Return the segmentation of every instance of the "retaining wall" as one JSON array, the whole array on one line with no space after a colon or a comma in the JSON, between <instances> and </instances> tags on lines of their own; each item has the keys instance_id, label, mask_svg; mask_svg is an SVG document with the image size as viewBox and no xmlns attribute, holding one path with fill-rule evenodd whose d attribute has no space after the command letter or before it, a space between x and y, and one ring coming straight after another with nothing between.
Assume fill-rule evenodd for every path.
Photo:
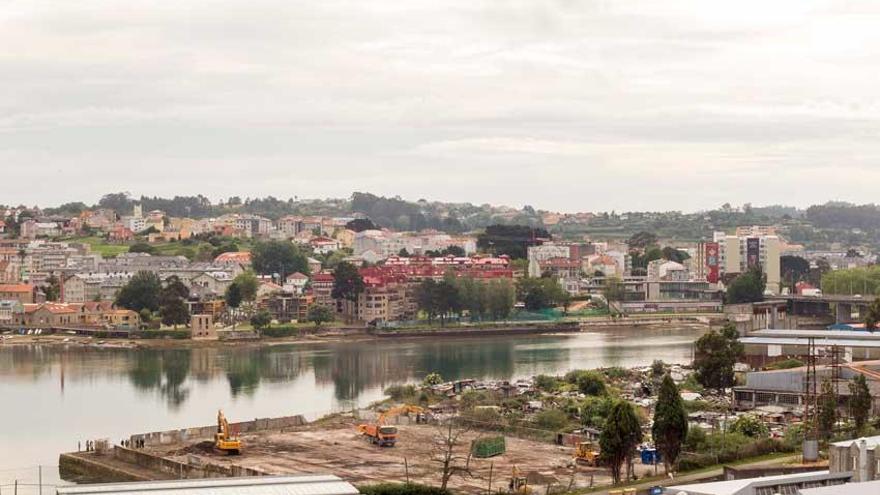
<instances>
[{"instance_id":1,"label":"retaining wall","mask_svg":"<svg viewBox=\"0 0 880 495\"><path fill-rule=\"evenodd\" d=\"M130 440L132 445L136 445L142 440L145 446L163 445L204 440L213 440L214 436L217 431L217 425L206 426L131 435ZM265 418L230 424L230 429L241 434L269 430L280 430L287 428L302 426L308 423L302 415L275 418Z\"/></svg>"},{"instance_id":2,"label":"retaining wall","mask_svg":"<svg viewBox=\"0 0 880 495\"><path fill-rule=\"evenodd\" d=\"M149 470L164 473L178 479L194 479L254 476L261 476L267 474L260 470L235 465L225 466L201 462L198 458L192 457L185 463L140 451L119 446L115 446L113 452L114 458Z\"/></svg>"}]
</instances>

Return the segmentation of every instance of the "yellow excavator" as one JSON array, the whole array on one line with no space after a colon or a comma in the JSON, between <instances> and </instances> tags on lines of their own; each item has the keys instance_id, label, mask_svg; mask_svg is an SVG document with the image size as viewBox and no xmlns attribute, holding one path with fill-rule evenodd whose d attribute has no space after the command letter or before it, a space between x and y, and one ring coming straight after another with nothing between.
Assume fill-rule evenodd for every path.
<instances>
[{"instance_id":1,"label":"yellow excavator","mask_svg":"<svg viewBox=\"0 0 880 495\"><path fill-rule=\"evenodd\" d=\"M242 447L242 443L238 438L231 435L228 421L221 409L218 413L217 421L218 423L217 433L215 435L215 447L216 449L229 455L237 455L241 453Z\"/></svg>"},{"instance_id":2,"label":"yellow excavator","mask_svg":"<svg viewBox=\"0 0 880 495\"><path fill-rule=\"evenodd\" d=\"M375 423L365 424L361 424L357 426L357 430L373 444L381 446L393 447L396 444L398 431L396 427L384 424L388 419L403 414L416 414L418 423L421 416L425 414L426 410L420 407L411 405L405 405L392 408L380 415Z\"/></svg>"},{"instance_id":3,"label":"yellow excavator","mask_svg":"<svg viewBox=\"0 0 880 495\"><path fill-rule=\"evenodd\" d=\"M575 460L577 463L594 467L598 467L599 463L600 452L593 442L578 442L575 453Z\"/></svg>"},{"instance_id":4,"label":"yellow excavator","mask_svg":"<svg viewBox=\"0 0 880 495\"><path fill-rule=\"evenodd\" d=\"M520 470L514 465L512 469L511 477L508 488L510 493L524 495L530 494L530 489L528 485L528 477L521 474Z\"/></svg>"}]
</instances>

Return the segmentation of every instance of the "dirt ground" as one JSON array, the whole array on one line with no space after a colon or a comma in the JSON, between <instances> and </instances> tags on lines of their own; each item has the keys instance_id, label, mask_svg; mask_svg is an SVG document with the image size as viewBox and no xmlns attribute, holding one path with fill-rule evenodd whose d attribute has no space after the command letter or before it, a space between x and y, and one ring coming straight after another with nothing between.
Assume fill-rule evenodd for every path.
<instances>
[{"instance_id":1,"label":"dirt ground","mask_svg":"<svg viewBox=\"0 0 880 495\"><path fill-rule=\"evenodd\" d=\"M398 441L396 447L379 447L370 444L355 431L356 420L345 418L329 423L312 425L288 432L266 432L241 436L245 447L241 456L224 456L197 444L186 446L170 446L156 453L180 460L195 456L206 462L218 464L235 464L260 469L273 474L335 474L355 484L366 484L389 481L405 482L409 473L409 481L437 485L440 480L440 464L431 460L438 431L435 425L399 425ZM452 478L450 487L465 493L485 493L491 481L493 491L506 490L515 465L534 487L586 487L610 483L610 473L605 469L576 465L572 461L573 449L529 440L506 437L507 453L488 459L470 459L470 476ZM458 452L466 455L471 440L479 436L480 432L467 432ZM638 466L640 476L648 467Z\"/></svg>"}]
</instances>

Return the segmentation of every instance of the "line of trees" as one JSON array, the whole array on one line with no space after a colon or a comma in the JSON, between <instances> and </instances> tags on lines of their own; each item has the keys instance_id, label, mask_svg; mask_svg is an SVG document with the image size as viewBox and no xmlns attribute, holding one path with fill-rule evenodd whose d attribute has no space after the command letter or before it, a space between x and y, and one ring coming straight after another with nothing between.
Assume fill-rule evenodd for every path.
<instances>
[{"instance_id":1,"label":"line of trees","mask_svg":"<svg viewBox=\"0 0 880 495\"><path fill-rule=\"evenodd\" d=\"M138 312L144 324L149 324L157 312L160 316L162 324L175 327L188 324L190 316L186 301L189 297L189 290L177 276L171 276L163 283L159 276L152 272L142 271L135 274L127 284L121 288L116 297L115 304L120 307Z\"/></svg>"},{"instance_id":2,"label":"line of trees","mask_svg":"<svg viewBox=\"0 0 880 495\"><path fill-rule=\"evenodd\" d=\"M453 274L449 274L439 282L432 279L426 279L417 287L415 295L419 310L426 314L430 324L439 317L442 326L450 318L460 318L466 310L472 321L488 319L499 320L509 317L514 307L516 290L512 281L505 279L498 279L483 281L468 277L456 278Z\"/></svg>"}]
</instances>

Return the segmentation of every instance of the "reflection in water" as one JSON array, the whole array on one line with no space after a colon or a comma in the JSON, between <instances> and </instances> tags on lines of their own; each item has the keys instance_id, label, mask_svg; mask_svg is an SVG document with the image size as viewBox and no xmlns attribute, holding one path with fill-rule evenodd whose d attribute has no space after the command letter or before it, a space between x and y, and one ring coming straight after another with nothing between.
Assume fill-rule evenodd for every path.
<instances>
[{"instance_id":1,"label":"reflection in water","mask_svg":"<svg viewBox=\"0 0 880 495\"><path fill-rule=\"evenodd\" d=\"M633 329L555 336L361 342L148 350L80 347L0 346L0 395L6 402L0 409L0 422L17 427L4 430L5 443L0 444L0 485L7 480L2 468L55 464L58 452L75 450L77 441L89 438L120 438L134 433L210 423L218 407L227 410L234 420L304 413L308 417L363 406L381 397L381 391L390 384L419 381L430 372L439 372L444 378L511 379L543 373L562 374L574 368L647 365L655 359L681 363L690 361L692 342L703 332L694 329L680 328L649 332Z\"/></svg>"}]
</instances>

